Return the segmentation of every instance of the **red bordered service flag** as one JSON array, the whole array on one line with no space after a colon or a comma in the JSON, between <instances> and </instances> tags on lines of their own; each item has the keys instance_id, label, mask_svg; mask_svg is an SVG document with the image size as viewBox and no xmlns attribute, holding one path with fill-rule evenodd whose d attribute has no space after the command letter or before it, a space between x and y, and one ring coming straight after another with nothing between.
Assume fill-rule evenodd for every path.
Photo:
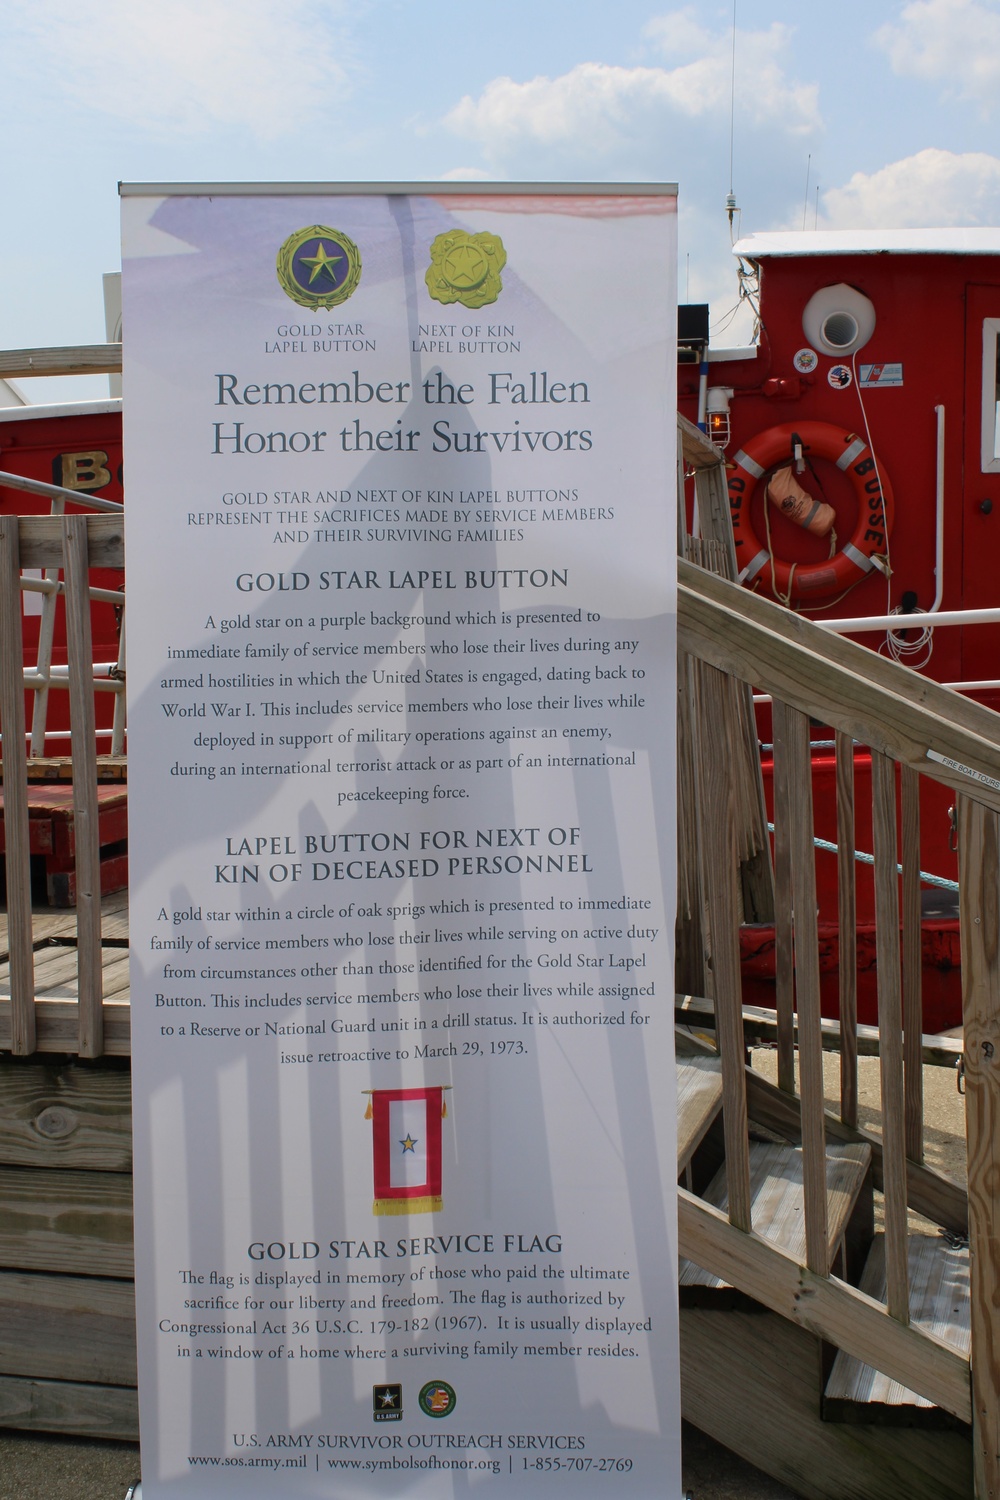
<instances>
[{"instance_id":1,"label":"red bordered service flag","mask_svg":"<svg viewBox=\"0 0 1000 1500\"><path fill-rule=\"evenodd\" d=\"M445 1113L443 1087L373 1090L370 1097L369 1114L373 1122L374 1214L379 1215L398 1215L440 1211L442 1207L442 1119Z\"/></svg>"}]
</instances>

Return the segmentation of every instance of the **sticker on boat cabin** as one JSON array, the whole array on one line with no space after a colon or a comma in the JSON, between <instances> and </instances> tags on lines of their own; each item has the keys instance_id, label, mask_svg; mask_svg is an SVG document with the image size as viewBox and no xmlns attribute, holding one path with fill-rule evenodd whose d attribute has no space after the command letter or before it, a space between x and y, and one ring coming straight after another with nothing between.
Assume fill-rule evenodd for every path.
<instances>
[{"instance_id":1,"label":"sticker on boat cabin","mask_svg":"<svg viewBox=\"0 0 1000 1500\"><path fill-rule=\"evenodd\" d=\"M956 772L972 779L1000 793L1000 780L986 773L966 765L929 748L926 752L926 758L936 762Z\"/></svg>"},{"instance_id":2,"label":"sticker on boat cabin","mask_svg":"<svg viewBox=\"0 0 1000 1500\"><path fill-rule=\"evenodd\" d=\"M819 356L811 347L803 347L796 352L792 361L794 370L801 374L813 373L818 365Z\"/></svg>"},{"instance_id":3,"label":"sticker on boat cabin","mask_svg":"<svg viewBox=\"0 0 1000 1500\"><path fill-rule=\"evenodd\" d=\"M835 389L846 389L851 386L853 378L850 366L843 364L832 365L827 374L828 384Z\"/></svg>"},{"instance_id":4,"label":"sticker on boat cabin","mask_svg":"<svg viewBox=\"0 0 1000 1500\"><path fill-rule=\"evenodd\" d=\"M859 387L864 388L887 387L901 387L903 383L903 366L901 362L862 364L859 368Z\"/></svg>"}]
</instances>

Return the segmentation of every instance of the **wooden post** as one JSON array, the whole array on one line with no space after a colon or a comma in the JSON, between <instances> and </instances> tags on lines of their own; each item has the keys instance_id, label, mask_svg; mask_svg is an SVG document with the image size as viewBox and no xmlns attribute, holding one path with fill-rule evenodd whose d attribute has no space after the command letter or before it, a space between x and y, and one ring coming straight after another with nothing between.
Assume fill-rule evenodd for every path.
<instances>
[{"instance_id":1,"label":"wooden post","mask_svg":"<svg viewBox=\"0 0 1000 1500\"><path fill-rule=\"evenodd\" d=\"M809 720L805 714L776 702L771 707L779 723L787 757L787 785L798 1025L806 1247L806 1264L816 1275L827 1276L830 1269L826 1160L825 1116L814 836Z\"/></svg>"},{"instance_id":2,"label":"wooden post","mask_svg":"<svg viewBox=\"0 0 1000 1500\"><path fill-rule=\"evenodd\" d=\"M725 675L707 664L700 669L701 689L699 709L700 789L705 883L708 901L716 1024L722 1066L724 1131L730 1222L745 1231L751 1229L751 1204L738 921L736 898L736 861L732 819L732 780L725 711L728 696Z\"/></svg>"},{"instance_id":3,"label":"wooden post","mask_svg":"<svg viewBox=\"0 0 1000 1500\"><path fill-rule=\"evenodd\" d=\"M919 775L912 767L901 766L901 833L903 944L903 1028L906 1154L909 1160L923 1162L922 985L922 930L920 880L920 842Z\"/></svg>"},{"instance_id":4,"label":"wooden post","mask_svg":"<svg viewBox=\"0 0 1000 1500\"><path fill-rule=\"evenodd\" d=\"M700 853L702 846L699 828L699 814L696 720L697 664L686 653L678 651L677 696L678 893L676 927L675 982L680 991L706 996L710 993L706 962L706 946L704 924L704 899Z\"/></svg>"},{"instance_id":5,"label":"wooden post","mask_svg":"<svg viewBox=\"0 0 1000 1500\"><path fill-rule=\"evenodd\" d=\"M961 945L967 1122L974 1484L976 1500L996 1500L1000 1493L1000 1339L997 1334L1000 1303L1000 1197L995 1189L1000 1176L1000 872L1000 815L961 795L958 800Z\"/></svg>"},{"instance_id":6,"label":"wooden post","mask_svg":"<svg viewBox=\"0 0 1000 1500\"><path fill-rule=\"evenodd\" d=\"M856 1129L858 1121L856 906L854 744L851 735L836 731L836 790L837 812L839 953L839 997L841 1049L841 1120Z\"/></svg>"},{"instance_id":7,"label":"wooden post","mask_svg":"<svg viewBox=\"0 0 1000 1500\"><path fill-rule=\"evenodd\" d=\"M903 1086L902 1017L896 823L895 766L891 758L872 750L872 781L878 995L886 1248L887 1302L890 1313L904 1323L909 1321L907 1190Z\"/></svg>"},{"instance_id":8,"label":"wooden post","mask_svg":"<svg viewBox=\"0 0 1000 1500\"><path fill-rule=\"evenodd\" d=\"M778 1085L788 1093L795 1093L794 1048L794 972L792 926L792 909L793 905L790 844L788 748L785 740L786 723L783 705L776 698L772 704L774 836L774 886L775 966Z\"/></svg>"},{"instance_id":9,"label":"wooden post","mask_svg":"<svg viewBox=\"0 0 1000 1500\"><path fill-rule=\"evenodd\" d=\"M739 701L738 716L744 746L736 760L742 782L740 815L736 823L747 843L740 853L740 881L745 921L768 923L774 920L774 894L762 776L750 685L732 680L731 690ZM690 421L679 415L677 448L682 476L688 464L693 474L695 497L703 552L686 551L683 534L679 539L679 554L734 583L738 573L724 456ZM684 515L683 478L679 484L679 515ZM706 543L711 549L710 557L704 550Z\"/></svg>"},{"instance_id":10,"label":"wooden post","mask_svg":"<svg viewBox=\"0 0 1000 1500\"><path fill-rule=\"evenodd\" d=\"M12 516L0 517L0 725L2 729L4 813L12 1019L11 1051L24 1056L35 1051L36 1039L26 758L18 518Z\"/></svg>"},{"instance_id":11,"label":"wooden post","mask_svg":"<svg viewBox=\"0 0 1000 1500\"><path fill-rule=\"evenodd\" d=\"M79 1056L96 1058L104 1051L101 943L100 876L95 722L90 613L87 517L75 516L64 519L67 651L69 667L69 689L73 763L73 782L77 891L76 899L79 1006Z\"/></svg>"}]
</instances>

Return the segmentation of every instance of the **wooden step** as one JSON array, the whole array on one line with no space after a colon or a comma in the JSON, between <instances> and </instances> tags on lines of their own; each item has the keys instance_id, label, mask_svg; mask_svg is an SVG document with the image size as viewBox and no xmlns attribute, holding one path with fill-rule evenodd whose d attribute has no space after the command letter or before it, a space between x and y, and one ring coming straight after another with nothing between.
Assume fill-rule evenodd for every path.
<instances>
[{"instance_id":1,"label":"wooden step","mask_svg":"<svg viewBox=\"0 0 1000 1500\"><path fill-rule=\"evenodd\" d=\"M956 1246L941 1234L910 1235L908 1259L911 1322L935 1334L968 1357L971 1345L970 1322L969 1253L967 1246ZM826 1420L913 1426L953 1426L955 1420L921 1396L854 1357L838 1351L823 1397L823 1416ZM875 1239L861 1278L860 1289L879 1301L886 1301L885 1237L880 1233Z\"/></svg>"},{"instance_id":2,"label":"wooden step","mask_svg":"<svg viewBox=\"0 0 1000 1500\"><path fill-rule=\"evenodd\" d=\"M750 1142L750 1179L753 1232L781 1247L785 1251L805 1263L805 1228L802 1149L792 1145ZM870 1172L871 1152L866 1144L842 1144L827 1147L828 1237L832 1257L846 1232L857 1202ZM682 1298L690 1305L703 1303L703 1293L733 1292L717 1275L682 1259L679 1278ZM728 1191L725 1166L716 1174L703 1196L710 1203L724 1212L728 1209ZM712 1299L707 1305L719 1305Z\"/></svg>"},{"instance_id":3,"label":"wooden step","mask_svg":"<svg viewBox=\"0 0 1000 1500\"><path fill-rule=\"evenodd\" d=\"M677 1077L677 1150L678 1174L682 1173L689 1165L694 1154L721 1109L722 1097L721 1061L717 1056L695 1056L678 1056L676 1065Z\"/></svg>"}]
</instances>

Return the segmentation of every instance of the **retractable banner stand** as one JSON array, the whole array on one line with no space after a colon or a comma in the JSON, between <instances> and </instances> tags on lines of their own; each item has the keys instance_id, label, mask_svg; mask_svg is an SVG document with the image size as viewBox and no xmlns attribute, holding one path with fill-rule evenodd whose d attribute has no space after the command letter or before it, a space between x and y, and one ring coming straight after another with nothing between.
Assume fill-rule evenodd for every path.
<instances>
[{"instance_id":1,"label":"retractable banner stand","mask_svg":"<svg viewBox=\"0 0 1000 1500\"><path fill-rule=\"evenodd\" d=\"M675 194L673 188L432 185L408 188L136 186L123 188L131 906L137 1317L144 1498L552 1494L680 1494L673 1051L675 575Z\"/></svg>"}]
</instances>

